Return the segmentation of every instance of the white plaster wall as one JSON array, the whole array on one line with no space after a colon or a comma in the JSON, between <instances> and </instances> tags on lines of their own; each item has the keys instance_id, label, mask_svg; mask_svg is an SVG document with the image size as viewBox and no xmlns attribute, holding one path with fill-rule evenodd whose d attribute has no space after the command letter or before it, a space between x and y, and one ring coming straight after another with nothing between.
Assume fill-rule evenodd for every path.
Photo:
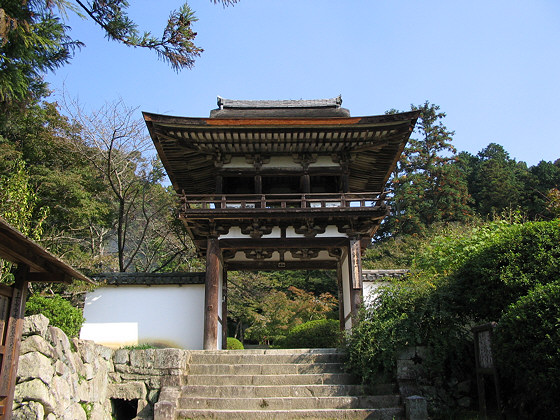
<instances>
[{"instance_id":1,"label":"white plaster wall","mask_svg":"<svg viewBox=\"0 0 560 420\"><path fill-rule=\"evenodd\" d=\"M179 286L133 286L103 287L87 294L84 309L85 322L80 333L80 338L90 340L114 348L132 344L155 343L167 346L194 350L203 348L203 332L204 284Z\"/></svg>"},{"instance_id":2,"label":"white plaster wall","mask_svg":"<svg viewBox=\"0 0 560 420\"><path fill-rule=\"evenodd\" d=\"M387 282L378 282L364 281L363 284L363 300L366 305L368 305L372 303L378 295L378 289L391 283Z\"/></svg>"}]
</instances>

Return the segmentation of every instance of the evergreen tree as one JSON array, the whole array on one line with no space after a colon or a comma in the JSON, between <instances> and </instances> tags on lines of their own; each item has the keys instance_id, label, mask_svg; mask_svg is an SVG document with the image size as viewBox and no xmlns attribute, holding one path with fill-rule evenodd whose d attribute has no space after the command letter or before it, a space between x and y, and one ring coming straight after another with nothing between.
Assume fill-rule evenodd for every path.
<instances>
[{"instance_id":1,"label":"evergreen tree","mask_svg":"<svg viewBox=\"0 0 560 420\"><path fill-rule=\"evenodd\" d=\"M468 193L465 175L457 163L456 150L451 143L454 132L447 129L443 123L446 113L440 112L439 107L426 101L423 105L417 106L412 105L411 110L420 110L420 118L415 128L415 136L411 138L403 153L392 180L393 195L390 201L392 214L380 233L387 235L422 233L426 228L437 222L448 222L465 220L470 214Z\"/></svg>"}]
</instances>

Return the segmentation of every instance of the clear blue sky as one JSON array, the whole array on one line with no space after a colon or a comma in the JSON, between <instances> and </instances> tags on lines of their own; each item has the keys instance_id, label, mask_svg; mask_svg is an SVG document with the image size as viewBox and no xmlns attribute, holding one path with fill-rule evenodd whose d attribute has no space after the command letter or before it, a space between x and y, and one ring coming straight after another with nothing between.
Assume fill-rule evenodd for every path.
<instances>
[{"instance_id":1,"label":"clear blue sky","mask_svg":"<svg viewBox=\"0 0 560 420\"><path fill-rule=\"evenodd\" d=\"M344 105L353 116L381 114L390 109L408 110L411 103L420 104L427 100L440 106L447 115L445 125L455 132L454 143L458 150L475 154L492 141L503 145L513 158L524 161L531 165L560 158L558 123L560 111L560 2L556 0L429 1L405 0L241 0L236 6L224 8L207 0L191 0L190 4L197 14L197 44L205 50L192 69L176 73L152 52L129 48L106 40L94 23L70 17L67 22L73 29L72 35L87 44L70 63L46 78L57 93L64 87L70 96L77 97L86 107L97 108L105 102L121 98L130 106L138 106L140 111L186 116L208 116L210 109L216 108L216 95L232 99L309 99L342 96ZM163 29L170 10L178 8L182 2L169 0L131 0L131 14L140 26L157 34Z\"/></svg>"}]
</instances>

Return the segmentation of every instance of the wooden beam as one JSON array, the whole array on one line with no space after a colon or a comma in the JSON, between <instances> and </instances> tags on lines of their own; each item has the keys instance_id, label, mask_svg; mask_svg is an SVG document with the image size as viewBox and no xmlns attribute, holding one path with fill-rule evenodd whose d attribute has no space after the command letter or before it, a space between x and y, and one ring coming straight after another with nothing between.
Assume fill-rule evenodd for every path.
<instances>
[{"instance_id":1,"label":"wooden beam","mask_svg":"<svg viewBox=\"0 0 560 420\"><path fill-rule=\"evenodd\" d=\"M15 282L12 287L13 289L13 295L11 301L9 316L7 324L5 340L5 353L3 356L0 371L0 398L4 404L3 414L1 419L11 420L12 406L16 381L23 324L28 283L26 278L29 271L29 266L20 263L14 274L15 278Z\"/></svg>"},{"instance_id":2,"label":"wooden beam","mask_svg":"<svg viewBox=\"0 0 560 420\"><path fill-rule=\"evenodd\" d=\"M283 238L239 239L222 239L218 242L221 249L234 249L239 250L259 248L269 248L273 249L284 248L316 248L331 249L335 248L346 247L349 239L343 237L329 238L310 238L301 237L297 238Z\"/></svg>"},{"instance_id":3,"label":"wooden beam","mask_svg":"<svg viewBox=\"0 0 560 420\"><path fill-rule=\"evenodd\" d=\"M226 262L227 269L233 271L247 271L270 270L311 270L330 269L328 270L336 269L337 261L332 260L324 261L326 260L320 261L308 260L310 261L286 261L282 262L278 261L248 261Z\"/></svg>"},{"instance_id":4,"label":"wooden beam","mask_svg":"<svg viewBox=\"0 0 560 420\"><path fill-rule=\"evenodd\" d=\"M220 269L220 251L217 238L208 238L207 243L206 268L205 297L204 324L204 329L203 346L204 350L217 350L218 334L219 279Z\"/></svg>"},{"instance_id":5,"label":"wooden beam","mask_svg":"<svg viewBox=\"0 0 560 420\"><path fill-rule=\"evenodd\" d=\"M72 282L72 278L68 276L63 273L56 273L34 272L30 272L27 277L29 282L39 282L62 283L66 283L68 284Z\"/></svg>"}]
</instances>

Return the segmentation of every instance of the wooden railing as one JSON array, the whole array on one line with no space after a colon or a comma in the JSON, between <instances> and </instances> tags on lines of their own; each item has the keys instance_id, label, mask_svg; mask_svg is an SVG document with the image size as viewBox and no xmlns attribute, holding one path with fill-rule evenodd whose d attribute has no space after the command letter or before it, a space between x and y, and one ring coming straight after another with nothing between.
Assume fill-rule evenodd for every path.
<instances>
[{"instance_id":1,"label":"wooden railing","mask_svg":"<svg viewBox=\"0 0 560 420\"><path fill-rule=\"evenodd\" d=\"M363 193L320 193L298 194L225 194L203 195L191 195L183 194L181 198L184 212L203 210L229 209L234 210L273 209L299 209L304 208L308 209L319 208L369 208L383 205L386 193L374 192L365 192Z\"/></svg>"}]
</instances>

